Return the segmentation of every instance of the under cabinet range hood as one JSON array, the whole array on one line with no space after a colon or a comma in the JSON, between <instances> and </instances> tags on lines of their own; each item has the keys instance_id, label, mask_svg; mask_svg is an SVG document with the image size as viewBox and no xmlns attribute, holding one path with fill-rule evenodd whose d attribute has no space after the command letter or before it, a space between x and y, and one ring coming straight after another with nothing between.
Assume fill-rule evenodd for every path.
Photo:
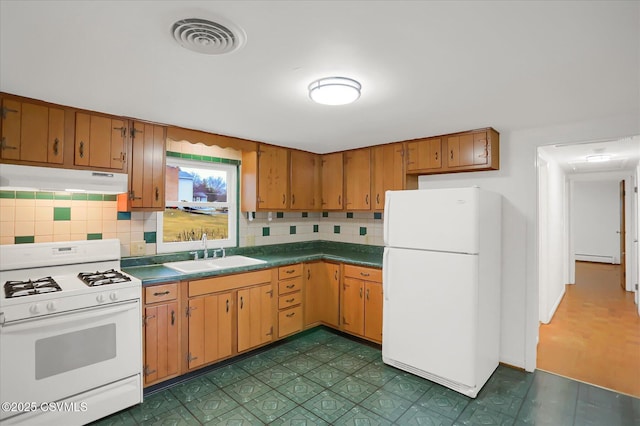
<instances>
[{"instance_id":1,"label":"under cabinet range hood","mask_svg":"<svg viewBox=\"0 0 640 426\"><path fill-rule=\"evenodd\" d=\"M28 166L8 164L0 164L0 190L58 191L73 192L92 192L106 194L118 194L127 192L128 175L124 173L118 173L97 171Z\"/></svg>"}]
</instances>

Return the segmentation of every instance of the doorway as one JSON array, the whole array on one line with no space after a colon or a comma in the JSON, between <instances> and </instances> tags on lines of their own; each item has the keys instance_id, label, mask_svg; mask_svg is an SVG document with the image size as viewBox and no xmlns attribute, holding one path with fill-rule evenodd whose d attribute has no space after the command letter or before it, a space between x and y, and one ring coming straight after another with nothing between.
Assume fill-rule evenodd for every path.
<instances>
[{"instance_id":1,"label":"doorway","mask_svg":"<svg viewBox=\"0 0 640 426\"><path fill-rule=\"evenodd\" d=\"M630 347L624 343L640 340L640 318L634 300L633 285L624 278L636 277L638 257L632 240L637 234L638 213L637 204L629 199L629 188L637 181L636 168L615 171L599 169L588 170L568 161L562 146L538 148L538 253L540 325L537 359L537 368L640 397L640 373L637 368L640 363L640 356L636 347ZM604 206L616 212L606 231L602 221L590 227L591 238L577 239L576 208L572 199L578 185L599 180L610 180L613 196L606 203L602 198L589 210L598 210ZM574 155L579 151L608 150L605 143L568 147ZM607 238L596 236L601 230ZM616 290L613 296L605 290ZM631 384L622 383L630 378ZM600 372L600 376L589 373Z\"/></svg>"}]
</instances>

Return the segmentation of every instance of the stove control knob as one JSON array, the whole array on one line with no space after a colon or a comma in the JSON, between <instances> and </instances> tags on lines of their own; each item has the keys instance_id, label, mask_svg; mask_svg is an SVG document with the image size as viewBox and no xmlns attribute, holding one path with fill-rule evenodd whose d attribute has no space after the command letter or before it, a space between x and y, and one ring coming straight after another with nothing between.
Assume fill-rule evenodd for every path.
<instances>
[{"instance_id":1,"label":"stove control knob","mask_svg":"<svg viewBox=\"0 0 640 426\"><path fill-rule=\"evenodd\" d=\"M105 295L103 294L98 294L96 298L97 302L101 303L105 302Z\"/></svg>"},{"instance_id":2,"label":"stove control knob","mask_svg":"<svg viewBox=\"0 0 640 426\"><path fill-rule=\"evenodd\" d=\"M47 303L47 309L50 311L56 311L58 307L58 303L55 301L51 301Z\"/></svg>"},{"instance_id":3,"label":"stove control knob","mask_svg":"<svg viewBox=\"0 0 640 426\"><path fill-rule=\"evenodd\" d=\"M118 300L118 296L117 292L111 292L109 296L112 301L114 301Z\"/></svg>"},{"instance_id":4,"label":"stove control knob","mask_svg":"<svg viewBox=\"0 0 640 426\"><path fill-rule=\"evenodd\" d=\"M29 311L32 314L36 314L40 313L41 309L41 305L37 303L30 306Z\"/></svg>"}]
</instances>

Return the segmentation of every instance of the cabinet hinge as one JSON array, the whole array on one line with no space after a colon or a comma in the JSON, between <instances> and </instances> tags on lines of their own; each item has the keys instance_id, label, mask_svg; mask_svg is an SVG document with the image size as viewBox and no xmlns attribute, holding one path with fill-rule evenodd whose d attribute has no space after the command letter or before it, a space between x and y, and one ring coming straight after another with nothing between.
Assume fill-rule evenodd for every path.
<instances>
[{"instance_id":1,"label":"cabinet hinge","mask_svg":"<svg viewBox=\"0 0 640 426\"><path fill-rule=\"evenodd\" d=\"M147 324L149 319L151 319L155 318L155 315L149 315L147 316L143 316L143 325L146 326Z\"/></svg>"},{"instance_id":2,"label":"cabinet hinge","mask_svg":"<svg viewBox=\"0 0 640 426\"><path fill-rule=\"evenodd\" d=\"M4 107L2 107L1 112L1 116L3 119L6 118L7 112L11 112L18 113L18 111L16 110L11 109Z\"/></svg>"},{"instance_id":3,"label":"cabinet hinge","mask_svg":"<svg viewBox=\"0 0 640 426\"><path fill-rule=\"evenodd\" d=\"M187 355L187 360L190 364L190 362L195 360L199 358L197 357L192 356L191 352L190 351Z\"/></svg>"},{"instance_id":4,"label":"cabinet hinge","mask_svg":"<svg viewBox=\"0 0 640 426\"><path fill-rule=\"evenodd\" d=\"M143 371L144 376L147 376L152 374L156 372L156 370L150 370L149 366L147 365L145 365Z\"/></svg>"},{"instance_id":5,"label":"cabinet hinge","mask_svg":"<svg viewBox=\"0 0 640 426\"><path fill-rule=\"evenodd\" d=\"M266 332L266 335L269 336L273 335L273 326L272 327L271 325L270 330L267 334Z\"/></svg>"},{"instance_id":6,"label":"cabinet hinge","mask_svg":"<svg viewBox=\"0 0 640 426\"><path fill-rule=\"evenodd\" d=\"M638 188L636 185L634 188L634 192L637 193L638 193Z\"/></svg>"},{"instance_id":7,"label":"cabinet hinge","mask_svg":"<svg viewBox=\"0 0 640 426\"><path fill-rule=\"evenodd\" d=\"M131 128L130 133L131 137L135 139L136 135L136 133L144 133L144 131L143 130L139 130L135 128L135 126Z\"/></svg>"},{"instance_id":8,"label":"cabinet hinge","mask_svg":"<svg viewBox=\"0 0 640 426\"><path fill-rule=\"evenodd\" d=\"M196 307L188 306L186 309L186 317L191 317L192 311L198 308Z\"/></svg>"},{"instance_id":9,"label":"cabinet hinge","mask_svg":"<svg viewBox=\"0 0 640 426\"><path fill-rule=\"evenodd\" d=\"M638 291L639 287L638 283L636 283L635 286L635 290Z\"/></svg>"}]
</instances>

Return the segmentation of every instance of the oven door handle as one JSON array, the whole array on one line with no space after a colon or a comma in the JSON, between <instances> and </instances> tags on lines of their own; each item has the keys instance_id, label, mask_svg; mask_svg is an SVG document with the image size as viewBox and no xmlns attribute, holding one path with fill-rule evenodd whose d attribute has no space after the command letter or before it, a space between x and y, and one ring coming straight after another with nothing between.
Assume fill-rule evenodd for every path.
<instances>
[{"instance_id":1,"label":"oven door handle","mask_svg":"<svg viewBox=\"0 0 640 426\"><path fill-rule=\"evenodd\" d=\"M79 309L71 311L45 315L8 322L0 325L7 331L16 332L31 328L34 322L45 321L47 322L38 326L42 328L46 328L62 324L69 321L69 317L82 315L82 320L86 321L93 318L97 318L105 316L110 316L122 312L128 311L139 306L140 300L131 300L111 304Z\"/></svg>"}]
</instances>

